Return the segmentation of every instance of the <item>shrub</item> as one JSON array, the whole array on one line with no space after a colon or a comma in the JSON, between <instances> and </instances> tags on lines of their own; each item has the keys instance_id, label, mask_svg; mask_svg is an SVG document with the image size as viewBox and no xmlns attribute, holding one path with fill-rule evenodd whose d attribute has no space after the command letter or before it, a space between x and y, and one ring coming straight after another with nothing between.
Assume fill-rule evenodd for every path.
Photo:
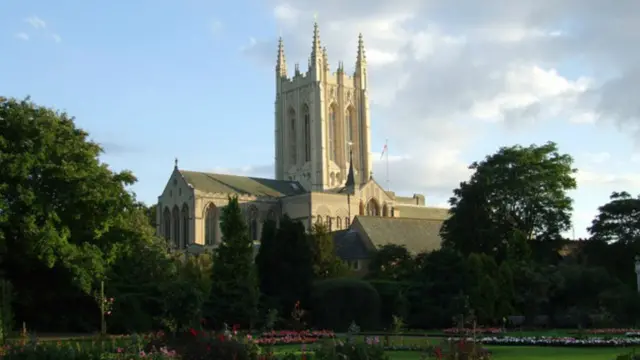
<instances>
[{"instance_id":1,"label":"shrub","mask_svg":"<svg viewBox=\"0 0 640 360\"><path fill-rule=\"evenodd\" d=\"M448 360L487 360L491 358L491 353L485 349L479 343L472 341L468 341L464 339L460 339L455 341L449 340L444 342L434 350L434 354L437 359Z\"/></svg>"},{"instance_id":2,"label":"shrub","mask_svg":"<svg viewBox=\"0 0 640 360\"><path fill-rule=\"evenodd\" d=\"M336 360L340 359L359 360L390 360L389 356L385 354L384 347L380 344L357 343L336 341L327 341L315 350L314 360Z\"/></svg>"},{"instance_id":3,"label":"shrub","mask_svg":"<svg viewBox=\"0 0 640 360\"><path fill-rule=\"evenodd\" d=\"M327 279L314 284L311 300L313 314L316 326L320 328L329 328L338 331L345 331L354 320L363 330L374 329L378 326L380 310L380 298L378 293L372 285L365 281L348 278L341 279Z\"/></svg>"},{"instance_id":4,"label":"shrub","mask_svg":"<svg viewBox=\"0 0 640 360\"><path fill-rule=\"evenodd\" d=\"M402 294L402 292L406 290L407 284L398 281L386 280L372 280L368 282L377 290L380 297L380 305L381 309L380 314L380 322L385 328L391 326L393 314L397 314L396 308L398 296Z\"/></svg>"}]
</instances>

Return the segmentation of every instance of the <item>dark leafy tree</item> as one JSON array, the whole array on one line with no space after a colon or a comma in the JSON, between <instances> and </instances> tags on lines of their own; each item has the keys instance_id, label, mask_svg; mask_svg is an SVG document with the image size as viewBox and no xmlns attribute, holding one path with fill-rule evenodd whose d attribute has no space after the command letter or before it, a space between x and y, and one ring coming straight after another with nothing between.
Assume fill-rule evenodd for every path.
<instances>
[{"instance_id":1,"label":"dark leafy tree","mask_svg":"<svg viewBox=\"0 0 640 360\"><path fill-rule=\"evenodd\" d=\"M279 274L275 270L278 266L279 255L278 253L280 249L278 243L276 236L278 231L276 222L273 220L268 220L263 223L260 246L255 261L258 274L260 291L264 297L262 304L265 308L262 310L267 311L271 309L278 309L280 305L278 298L273 297L277 295L276 286L282 279L278 278Z\"/></svg>"},{"instance_id":2,"label":"dark leafy tree","mask_svg":"<svg viewBox=\"0 0 640 360\"><path fill-rule=\"evenodd\" d=\"M253 243L250 239L247 225L236 197L229 197L228 205L223 208L221 215L221 224L222 242L216 249L214 253L211 278L212 282L210 299L207 305L208 312L213 321L214 326L220 327L225 323L229 325L238 324L242 326L253 326L257 316L259 296L258 281L253 257L254 251Z\"/></svg>"},{"instance_id":3,"label":"dark leafy tree","mask_svg":"<svg viewBox=\"0 0 640 360\"><path fill-rule=\"evenodd\" d=\"M513 238L514 232L518 232L527 240L560 239L561 233L571 227L572 200L567 195L567 191L576 188L576 182L573 176L572 159L569 155L559 153L556 144L548 143L541 146L534 145L527 147L515 146L502 148L496 153L486 157L482 162L474 162L470 167L474 172L469 181L462 182L450 200L451 208L451 217L445 221L442 229L443 245L456 249L465 254L480 253L495 254L502 258L506 257L507 245Z\"/></svg>"},{"instance_id":4,"label":"dark leafy tree","mask_svg":"<svg viewBox=\"0 0 640 360\"><path fill-rule=\"evenodd\" d=\"M610 201L599 208L599 213L593 221L591 226L587 229L591 235L592 239L606 242L608 243L619 242L627 244L637 243L640 239L640 197L632 197L628 192L613 192L610 197Z\"/></svg>"},{"instance_id":5,"label":"dark leafy tree","mask_svg":"<svg viewBox=\"0 0 640 360\"><path fill-rule=\"evenodd\" d=\"M94 330L98 317L87 316L95 311L95 303L90 295L104 277L111 263L117 258L122 245L119 228L136 207L134 197L125 188L136 180L130 172L115 173L97 159L102 150L98 144L89 141L87 133L75 126L73 117L33 104L29 99L21 100L1 98L0 103L0 247L0 267L15 286L17 304L16 309L17 321L26 321L34 328L82 329ZM36 309L54 308L57 310L44 316ZM77 315L68 316L72 309Z\"/></svg>"},{"instance_id":6,"label":"dark leafy tree","mask_svg":"<svg viewBox=\"0 0 640 360\"><path fill-rule=\"evenodd\" d=\"M400 280L407 279L415 270L415 261L405 246L401 245L389 244L381 247L373 254L369 267L369 278L383 280Z\"/></svg>"},{"instance_id":7,"label":"dark leafy tree","mask_svg":"<svg viewBox=\"0 0 640 360\"><path fill-rule=\"evenodd\" d=\"M628 192L614 192L610 197L610 201L600 207L597 215L588 229L591 235L590 239L584 243L581 249L587 263L592 266L601 266L631 287L636 287L636 278L634 270L634 257L640 253L640 197L632 197Z\"/></svg>"},{"instance_id":8,"label":"dark leafy tree","mask_svg":"<svg viewBox=\"0 0 640 360\"><path fill-rule=\"evenodd\" d=\"M316 279L325 279L343 276L349 273L349 269L345 263L337 256L332 236L325 225L320 223L313 224L311 233L309 237L311 251L312 255L314 275Z\"/></svg>"}]
</instances>

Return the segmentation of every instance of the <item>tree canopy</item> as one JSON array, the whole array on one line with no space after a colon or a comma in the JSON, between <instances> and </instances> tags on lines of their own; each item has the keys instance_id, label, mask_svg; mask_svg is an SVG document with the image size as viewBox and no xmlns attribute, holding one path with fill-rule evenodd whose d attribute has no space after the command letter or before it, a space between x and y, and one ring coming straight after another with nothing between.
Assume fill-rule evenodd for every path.
<instances>
[{"instance_id":1,"label":"tree canopy","mask_svg":"<svg viewBox=\"0 0 640 360\"><path fill-rule=\"evenodd\" d=\"M482 161L473 163L469 168L475 171L469 180L461 183L450 200L450 218L445 221L442 228L443 246L452 247L466 254L474 252L506 254L510 240L516 232L528 240L555 240L561 238L561 233L571 228L572 199L566 193L576 187L571 156L559 153L556 144L550 142L541 146L532 145L528 147L516 146L501 148L497 153L488 156Z\"/></svg>"}]
</instances>

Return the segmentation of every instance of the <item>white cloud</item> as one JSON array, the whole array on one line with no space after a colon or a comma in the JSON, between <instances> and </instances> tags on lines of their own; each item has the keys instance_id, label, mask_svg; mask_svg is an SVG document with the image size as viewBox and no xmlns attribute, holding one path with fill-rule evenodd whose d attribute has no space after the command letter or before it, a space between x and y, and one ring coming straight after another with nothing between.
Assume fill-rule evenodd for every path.
<instances>
[{"instance_id":1,"label":"white cloud","mask_svg":"<svg viewBox=\"0 0 640 360\"><path fill-rule=\"evenodd\" d=\"M16 33L15 36L16 38L24 41L28 41L29 39L29 35L23 32L18 32L20 33Z\"/></svg>"},{"instance_id":2,"label":"white cloud","mask_svg":"<svg viewBox=\"0 0 640 360\"><path fill-rule=\"evenodd\" d=\"M26 17L25 22L26 22L34 28L37 29L45 29L47 25L45 21L40 18L36 16L31 16L27 18Z\"/></svg>"},{"instance_id":3,"label":"white cloud","mask_svg":"<svg viewBox=\"0 0 640 360\"><path fill-rule=\"evenodd\" d=\"M32 32L41 34L47 38L50 39L56 43L61 43L62 39L60 35L54 32L50 31L48 25L44 20L37 16L31 16L23 20L27 23L33 28ZM32 36L25 32L20 32L16 34L16 37L22 40L29 40Z\"/></svg>"},{"instance_id":4,"label":"white cloud","mask_svg":"<svg viewBox=\"0 0 640 360\"><path fill-rule=\"evenodd\" d=\"M600 152L596 153L588 153L586 154L586 158L592 163L599 164L603 163L611 159L611 154L607 152Z\"/></svg>"},{"instance_id":5,"label":"white cloud","mask_svg":"<svg viewBox=\"0 0 640 360\"><path fill-rule=\"evenodd\" d=\"M216 35L221 32L223 28L223 24L222 22L218 20L215 20L211 22L210 26L210 30L213 35Z\"/></svg>"},{"instance_id":6,"label":"white cloud","mask_svg":"<svg viewBox=\"0 0 640 360\"><path fill-rule=\"evenodd\" d=\"M622 1L606 4L598 0L522 1L485 0L481 2L434 0L402 0L400 4L383 0L353 0L348 2L299 0L266 0L272 6L274 17L283 34L290 73L296 61L305 72L310 47L313 13L318 12L322 43L327 47L329 59L333 69L338 61L343 60L347 71L352 71L355 60L358 33L363 32L369 65L369 84L373 129L372 144L381 144L387 136L390 140L389 175L393 191L422 192L440 202L451 194L451 190L469 175L468 164L485 156L488 148L495 149L512 141L495 135L497 131L527 127L532 133L532 142L557 141L575 144L574 134L548 129L542 134L543 124L584 130L590 127L576 127L600 122L618 124L626 136L640 140L640 108L636 99L640 89L640 48L633 46L640 31L640 1ZM640 186L640 174L611 172L603 167L613 158L621 157L610 150L609 155L592 153L590 164L600 169L582 169L577 175L580 186L605 192ZM242 51L270 69L275 65L276 36L256 34ZM374 174L382 184L386 175L386 163L374 157ZM592 214L595 209L581 209L584 199L576 199L577 212ZM582 139L581 153L589 152L589 144L599 139ZM478 143L483 143L481 154L476 147Z\"/></svg>"}]
</instances>

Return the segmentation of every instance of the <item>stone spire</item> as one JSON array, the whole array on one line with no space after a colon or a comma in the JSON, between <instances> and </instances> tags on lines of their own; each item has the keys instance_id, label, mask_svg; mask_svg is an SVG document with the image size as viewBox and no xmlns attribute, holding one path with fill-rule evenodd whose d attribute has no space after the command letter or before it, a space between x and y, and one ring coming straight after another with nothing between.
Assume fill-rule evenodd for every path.
<instances>
[{"instance_id":1,"label":"stone spire","mask_svg":"<svg viewBox=\"0 0 640 360\"><path fill-rule=\"evenodd\" d=\"M353 165L353 153L351 149L350 148L349 168L347 178L345 185L345 187L349 188L353 188L355 185L355 179Z\"/></svg>"},{"instance_id":2,"label":"stone spire","mask_svg":"<svg viewBox=\"0 0 640 360\"><path fill-rule=\"evenodd\" d=\"M357 72L366 68L366 57L363 39L362 33L359 34L358 43L357 55L356 68L356 72Z\"/></svg>"},{"instance_id":3,"label":"stone spire","mask_svg":"<svg viewBox=\"0 0 640 360\"><path fill-rule=\"evenodd\" d=\"M285 57L284 46L282 37L280 37L278 43L278 54L277 59L276 72L279 76L284 77L286 77L287 73L286 61Z\"/></svg>"},{"instance_id":4,"label":"stone spire","mask_svg":"<svg viewBox=\"0 0 640 360\"><path fill-rule=\"evenodd\" d=\"M312 47L311 57L310 62L311 66L315 67L318 65L318 61L323 55L320 39L318 23L314 21L314 27Z\"/></svg>"}]
</instances>

